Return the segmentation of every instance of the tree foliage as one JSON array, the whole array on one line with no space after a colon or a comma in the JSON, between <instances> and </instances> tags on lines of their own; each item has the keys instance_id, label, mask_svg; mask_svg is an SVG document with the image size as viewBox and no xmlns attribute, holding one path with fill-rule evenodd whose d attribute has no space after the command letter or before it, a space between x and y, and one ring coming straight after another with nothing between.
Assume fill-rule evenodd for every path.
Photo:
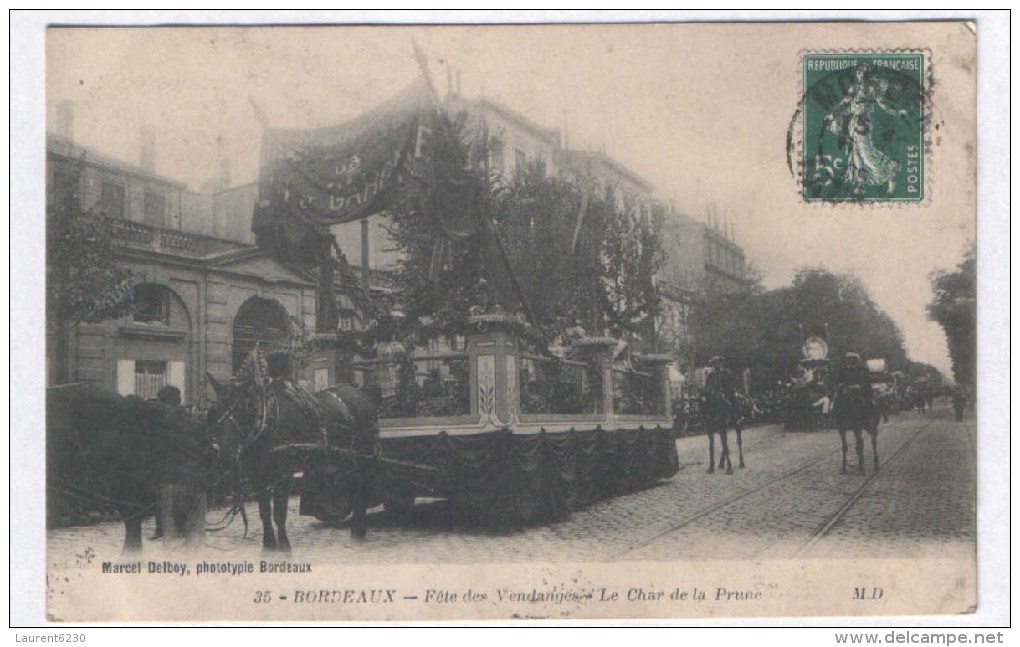
<instances>
[{"instance_id":1,"label":"tree foliage","mask_svg":"<svg viewBox=\"0 0 1020 647\"><path fill-rule=\"evenodd\" d=\"M500 240L502 251L482 234L463 241L443 241L440 229L432 220L413 210L392 214L392 237L403 253L393 279L406 325L428 335L462 332L469 308L494 298L486 291L497 291L500 303L523 307L525 301L534 319L534 341L541 347L581 324L590 334L607 333L636 340L647 339L658 300L652 279L663 258L661 242L653 220L617 210L613 194L584 196L576 185L548 175L540 163L518 171L512 179L491 187L483 208ZM510 278L510 269L520 289L519 295Z\"/></svg>"},{"instance_id":2,"label":"tree foliage","mask_svg":"<svg viewBox=\"0 0 1020 647\"><path fill-rule=\"evenodd\" d=\"M958 384L974 387L975 383L976 359L976 250L971 246L963 260L954 271L941 270L932 276L933 298L928 307L929 317L941 326L946 335L954 378Z\"/></svg>"},{"instance_id":3,"label":"tree foliage","mask_svg":"<svg viewBox=\"0 0 1020 647\"><path fill-rule=\"evenodd\" d=\"M80 205L81 166L76 164L68 185L57 187L52 201L47 208L46 318L48 331L55 336L56 344L54 356L58 381L69 379L64 338L68 329L83 323L92 323L118 316L130 310L131 272L116 261L111 222L98 210L83 210Z\"/></svg>"},{"instance_id":4,"label":"tree foliage","mask_svg":"<svg viewBox=\"0 0 1020 647\"><path fill-rule=\"evenodd\" d=\"M830 357L854 350L865 357L883 357L890 370L903 370L908 364L901 333L893 320L876 306L859 280L850 274L838 275L823 269L804 269L796 275L791 285L773 290L759 290L750 285L746 290L705 296L693 311L691 324L696 362L704 362L712 355L723 355L733 367L751 368L752 388L762 389L788 378L801 355L801 347L806 337L816 335L825 338L830 348Z\"/></svg>"},{"instance_id":5,"label":"tree foliage","mask_svg":"<svg viewBox=\"0 0 1020 647\"><path fill-rule=\"evenodd\" d=\"M47 310L51 317L59 316L66 325L98 322L127 312L131 306L127 298L131 285L131 271L115 262L111 225L103 214L93 211L85 211L71 217L64 215L52 219L48 237Z\"/></svg>"},{"instance_id":6,"label":"tree foliage","mask_svg":"<svg viewBox=\"0 0 1020 647\"><path fill-rule=\"evenodd\" d=\"M131 272L116 260L111 223L105 215L97 210L81 210L78 188L81 171L76 168L71 188L63 195L58 195L47 211L47 318L52 330L58 324L70 326L87 322L97 322L120 315L130 309L128 295L131 285Z\"/></svg>"}]
</instances>

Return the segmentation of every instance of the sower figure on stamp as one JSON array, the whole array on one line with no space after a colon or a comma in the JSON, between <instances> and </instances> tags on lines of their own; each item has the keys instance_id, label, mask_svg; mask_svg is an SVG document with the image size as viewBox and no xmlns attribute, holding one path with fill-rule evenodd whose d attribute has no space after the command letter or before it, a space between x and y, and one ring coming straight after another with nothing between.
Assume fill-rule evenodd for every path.
<instances>
[{"instance_id":1,"label":"sower figure on stamp","mask_svg":"<svg viewBox=\"0 0 1020 647\"><path fill-rule=\"evenodd\" d=\"M887 82L871 77L869 66L863 65L854 69L855 81L847 90L844 97L823 120L823 125L839 135L844 144L847 157L845 174L847 183L854 187L854 193L862 193L864 185L887 185L887 193L894 193L896 182L896 174L901 165L899 161L893 159L880 150L873 139L873 126L872 111L877 107L890 114L902 117L907 117L907 111L894 109L886 100Z\"/></svg>"},{"instance_id":2,"label":"sower figure on stamp","mask_svg":"<svg viewBox=\"0 0 1020 647\"><path fill-rule=\"evenodd\" d=\"M710 457L708 473L715 473L715 436L719 435L721 446L719 468L725 467L727 475L733 473L728 444L728 431L731 421L735 421L736 409L736 380L732 373L726 368L722 357L714 356L710 361L710 370L706 376L703 397L704 422L709 440ZM737 425L737 437L739 456L739 467L744 467L742 448L741 429Z\"/></svg>"}]
</instances>

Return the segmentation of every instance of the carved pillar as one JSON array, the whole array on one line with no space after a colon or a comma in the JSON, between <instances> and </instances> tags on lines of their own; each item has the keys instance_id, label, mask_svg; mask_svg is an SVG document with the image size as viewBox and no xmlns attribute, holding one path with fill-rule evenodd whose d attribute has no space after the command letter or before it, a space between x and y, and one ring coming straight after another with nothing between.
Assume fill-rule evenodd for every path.
<instances>
[{"instance_id":1,"label":"carved pillar","mask_svg":"<svg viewBox=\"0 0 1020 647\"><path fill-rule=\"evenodd\" d=\"M669 367L674 358L669 354L645 354L634 357L641 365L654 374L659 390L659 416L668 417L670 426L672 423L672 412L669 376Z\"/></svg>"},{"instance_id":2,"label":"carved pillar","mask_svg":"<svg viewBox=\"0 0 1020 647\"><path fill-rule=\"evenodd\" d=\"M470 369L471 397L471 414L487 427L513 426L519 419L520 396L519 389L519 370L520 344L513 330L515 325L520 325L516 318L506 314L485 314L468 317L471 327L466 336Z\"/></svg>"},{"instance_id":3,"label":"carved pillar","mask_svg":"<svg viewBox=\"0 0 1020 647\"><path fill-rule=\"evenodd\" d=\"M615 339L608 337L585 337L575 342L572 347L577 359L587 363L597 371L596 375L589 375L589 378L599 379L601 383L601 397L597 402L596 413L608 421L613 418L613 386L611 370L613 351L617 343Z\"/></svg>"},{"instance_id":4,"label":"carved pillar","mask_svg":"<svg viewBox=\"0 0 1020 647\"><path fill-rule=\"evenodd\" d=\"M316 346L316 351L310 363L312 372L311 379L313 386L317 388L325 388L320 384L315 384L315 371L327 370L328 374L328 386L339 384L349 384L354 380L353 361L355 350L354 345L332 334L315 334L312 339Z\"/></svg>"}]
</instances>

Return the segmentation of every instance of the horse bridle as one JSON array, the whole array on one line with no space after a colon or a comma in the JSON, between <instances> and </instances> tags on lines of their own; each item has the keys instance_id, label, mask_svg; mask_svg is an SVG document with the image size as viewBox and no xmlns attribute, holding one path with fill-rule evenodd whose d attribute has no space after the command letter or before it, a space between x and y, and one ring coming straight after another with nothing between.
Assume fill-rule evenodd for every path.
<instances>
[{"instance_id":1,"label":"horse bridle","mask_svg":"<svg viewBox=\"0 0 1020 647\"><path fill-rule=\"evenodd\" d=\"M254 397L250 399L255 402L256 412L254 423L255 430L253 434L244 434L244 439L237 451L238 457L261 437L269 426L269 401L276 399L270 395L266 397ZM238 420L235 414L237 407L248 394L231 394L228 405L223 412L216 420L214 424L219 425L230 420L238 430L244 431L244 427ZM277 417L279 416L279 410L277 405Z\"/></svg>"}]
</instances>

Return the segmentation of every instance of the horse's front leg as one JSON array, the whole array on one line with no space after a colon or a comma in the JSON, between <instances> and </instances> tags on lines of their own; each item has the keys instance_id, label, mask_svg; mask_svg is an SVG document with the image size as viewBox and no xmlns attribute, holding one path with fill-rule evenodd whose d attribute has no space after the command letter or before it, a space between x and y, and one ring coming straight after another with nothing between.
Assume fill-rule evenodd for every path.
<instances>
[{"instance_id":1,"label":"horse's front leg","mask_svg":"<svg viewBox=\"0 0 1020 647\"><path fill-rule=\"evenodd\" d=\"M873 460L875 472L879 470L879 465L878 444L877 439L878 431L877 426L871 431L871 441L873 452Z\"/></svg>"},{"instance_id":2,"label":"horse's front leg","mask_svg":"<svg viewBox=\"0 0 1020 647\"><path fill-rule=\"evenodd\" d=\"M364 464L356 464L354 474L354 481L351 493L352 517L350 530L352 539L359 541L367 538L367 516L368 480L369 474Z\"/></svg>"},{"instance_id":3,"label":"horse's front leg","mask_svg":"<svg viewBox=\"0 0 1020 647\"><path fill-rule=\"evenodd\" d=\"M263 548L267 550L275 550L277 547L276 537L273 529L272 508L272 494L269 488L266 487L259 490L257 496L260 517L263 528Z\"/></svg>"},{"instance_id":4,"label":"horse's front leg","mask_svg":"<svg viewBox=\"0 0 1020 647\"><path fill-rule=\"evenodd\" d=\"M733 469L728 446L728 426L724 426L721 431L721 451L719 467L721 469L725 466L727 476L728 475L733 475Z\"/></svg>"},{"instance_id":5,"label":"horse's front leg","mask_svg":"<svg viewBox=\"0 0 1020 647\"><path fill-rule=\"evenodd\" d=\"M735 428L739 459L739 466L741 469L745 468L745 463L743 454L742 449L742 424L738 421Z\"/></svg>"},{"instance_id":6,"label":"horse's front leg","mask_svg":"<svg viewBox=\"0 0 1020 647\"><path fill-rule=\"evenodd\" d=\"M710 455L709 466L707 472L710 474L714 473L715 469L714 457L715 453L715 430L709 422L708 438L709 442L709 451Z\"/></svg>"},{"instance_id":7,"label":"horse's front leg","mask_svg":"<svg viewBox=\"0 0 1020 647\"><path fill-rule=\"evenodd\" d=\"M289 553L291 548L286 531L286 523L292 480L289 476L274 487L273 506L273 515L277 530L278 544L277 548L282 551Z\"/></svg>"},{"instance_id":8,"label":"horse's front leg","mask_svg":"<svg viewBox=\"0 0 1020 647\"><path fill-rule=\"evenodd\" d=\"M839 429L839 433L841 442L842 452L842 461L841 474L847 474L847 457L848 447L845 429Z\"/></svg>"},{"instance_id":9,"label":"horse's front leg","mask_svg":"<svg viewBox=\"0 0 1020 647\"><path fill-rule=\"evenodd\" d=\"M857 456L857 470L859 474L865 474L864 459L864 446L863 433L862 428L858 427L853 430L855 439L855 448Z\"/></svg>"}]
</instances>

